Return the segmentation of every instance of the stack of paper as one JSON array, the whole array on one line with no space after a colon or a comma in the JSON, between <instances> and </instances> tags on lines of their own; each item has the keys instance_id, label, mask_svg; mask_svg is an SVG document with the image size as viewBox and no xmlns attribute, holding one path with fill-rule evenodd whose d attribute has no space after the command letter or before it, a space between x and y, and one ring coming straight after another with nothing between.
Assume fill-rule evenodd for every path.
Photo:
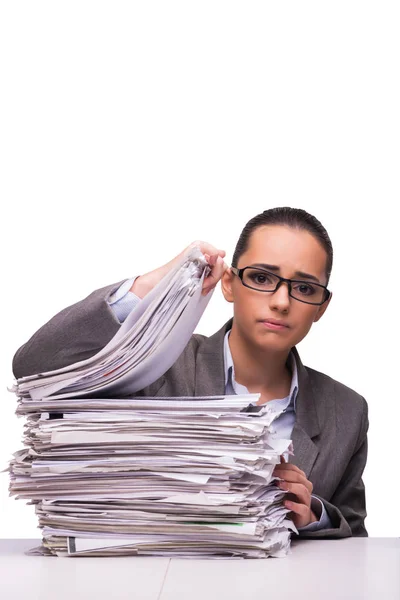
<instances>
[{"instance_id":1,"label":"stack of paper","mask_svg":"<svg viewBox=\"0 0 400 600\"><path fill-rule=\"evenodd\" d=\"M65 556L144 555L198 557L250 557L285 556L289 550L291 530L296 531L281 501L285 494L276 485L272 474L281 454L291 449L291 441L277 439L272 430L272 422L279 415L269 406L255 406L260 395L168 398L133 397L135 393L149 385L168 370L183 351L211 296L201 296L202 284L210 269L199 248L194 248L181 264L169 272L129 315L113 339L96 356L64 368L19 379L13 389L19 398L17 414L26 417L24 449L16 452L10 463L10 493L35 505L44 542L31 553Z\"/></svg>"},{"instance_id":2,"label":"stack of paper","mask_svg":"<svg viewBox=\"0 0 400 600\"><path fill-rule=\"evenodd\" d=\"M282 500L285 493L276 486L272 472L282 453L290 448L290 440L280 440L271 435L271 424L279 414L267 405L255 407L259 394L240 396L110 399L48 399L19 405L19 413L27 416L25 443L28 448L15 453L10 465L10 494L30 500L35 506L43 536L43 545L32 552L62 556L89 555L143 555L199 557L249 557L286 556L290 543L290 529L297 531L292 522L287 519Z\"/></svg>"},{"instance_id":3,"label":"stack of paper","mask_svg":"<svg viewBox=\"0 0 400 600\"><path fill-rule=\"evenodd\" d=\"M133 394L151 384L171 367L185 348L214 291L201 295L203 281L210 272L210 268L199 247L194 247L176 268L171 270L142 300L128 316L116 334L102 350L92 357L63 368L18 379L12 390L20 397L38 399L50 396L60 398L68 397Z\"/></svg>"}]
</instances>

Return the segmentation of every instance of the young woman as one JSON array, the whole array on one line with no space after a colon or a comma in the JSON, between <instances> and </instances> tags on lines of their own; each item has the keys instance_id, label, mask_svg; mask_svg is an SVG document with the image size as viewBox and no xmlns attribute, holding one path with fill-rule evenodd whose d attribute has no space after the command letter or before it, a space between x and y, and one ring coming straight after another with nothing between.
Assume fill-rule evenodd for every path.
<instances>
[{"instance_id":1,"label":"young woman","mask_svg":"<svg viewBox=\"0 0 400 600\"><path fill-rule=\"evenodd\" d=\"M216 395L256 392L261 394L259 403L272 402L284 410L274 424L279 436L293 441L294 456L277 466L274 473L283 480L280 487L288 491L287 506L301 537L328 538L368 535L364 525L366 515L365 490L362 478L367 456L368 407L364 398L353 390L324 374L303 365L296 347L325 312L332 298L328 287L333 257L332 245L327 232L319 221L304 210L284 207L267 210L251 219L244 228L237 243L230 269L224 262L225 252L199 240L188 246L199 245L212 268L210 275L203 282L203 294L207 293L220 281L224 298L233 304L234 317L211 337L194 334L179 358L164 375L135 395L169 396ZM80 302L63 310L46 324L16 353L13 363L14 375L18 377L59 368L94 355L111 339L126 316L187 251L186 249L169 263L147 274L97 290Z\"/></svg>"}]
</instances>

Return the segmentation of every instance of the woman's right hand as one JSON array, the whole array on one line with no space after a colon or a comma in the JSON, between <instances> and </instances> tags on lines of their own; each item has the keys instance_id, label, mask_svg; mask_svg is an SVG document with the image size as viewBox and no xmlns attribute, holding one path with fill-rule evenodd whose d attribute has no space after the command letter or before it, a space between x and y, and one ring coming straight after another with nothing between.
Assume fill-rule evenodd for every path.
<instances>
[{"instance_id":1,"label":"woman's right hand","mask_svg":"<svg viewBox=\"0 0 400 600\"><path fill-rule=\"evenodd\" d=\"M130 291L142 298L172 269L183 260L184 256L188 254L193 247L198 246L205 257L211 268L211 273L203 280L202 295L206 295L215 287L225 271L228 267L223 260L226 254L224 250L220 250L208 243L203 241L198 240L193 242L174 258L164 265L150 272L138 277L133 284Z\"/></svg>"}]
</instances>

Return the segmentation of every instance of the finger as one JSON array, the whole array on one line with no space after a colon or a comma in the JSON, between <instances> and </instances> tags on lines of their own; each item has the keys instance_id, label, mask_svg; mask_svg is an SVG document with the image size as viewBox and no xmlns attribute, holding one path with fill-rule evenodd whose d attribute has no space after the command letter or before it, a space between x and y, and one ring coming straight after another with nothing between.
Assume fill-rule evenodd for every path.
<instances>
[{"instance_id":1,"label":"finger","mask_svg":"<svg viewBox=\"0 0 400 600\"><path fill-rule=\"evenodd\" d=\"M311 500L311 496L306 486L302 484L297 483L283 482L279 482L278 487L282 490L286 491L294 495L297 500L306 505L310 508Z\"/></svg>"},{"instance_id":2,"label":"finger","mask_svg":"<svg viewBox=\"0 0 400 600\"><path fill-rule=\"evenodd\" d=\"M216 274L215 268L218 258L218 254L209 255L205 252L205 257L211 269L207 277L206 276L203 282L202 295L207 294L216 284L217 282L215 274Z\"/></svg>"},{"instance_id":3,"label":"finger","mask_svg":"<svg viewBox=\"0 0 400 600\"><path fill-rule=\"evenodd\" d=\"M281 465L282 463L286 463L286 461L283 455L281 455L280 457L280 461Z\"/></svg>"},{"instance_id":4,"label":"finger","mask_svg":"<svg viewBox=\"0 0 400 600\"><path fill-rule=\"evenodd\" d=\"M284 470L286 471L278 471L274 472L274 476L285 481L295 483L303 484L308 490L311 495L313 488L313 483L306 478L304 474L301 474L296 471L290 471Z\"/></svg>"},{"instance_id":5,"label":"finger","mask_svg":"<svg viewBox=\"0 0 400 600\"><path fill-rule=\"evenodd\" d=\"M204 279L202 293L207 293L214 287L215 287L218 282L221 278L227 267L226 263L223 260L219 255L216 259L215 264L212 269L209 275Z\"/></svg>"},{"instance_id":6,"label":"finger","mask_svg":"<svg viewBox=\"0 0 400 600\"><path fill-rule=\"evenodd\" d=\"M283 465L274 469L273 474L275 476L292 481L307 480L305 473L297 469L291 469L283 468Z\"/></svg>"},{"instance_id":7,"label":"finger","mask_svg":"<svg viewBox=\"0 0 400 600\"><path fill-rule=\"evenodd\" d=\"M304 476L295 471L283 471L277 470L277 471L273 473L273 477L289 482L297 483L301 483L305 485L308 481Z\"/></svg>"},{"instance_id":8,"label":"finger","mask_svg":"<svg viewBox=\"0 0 400 600\"><path fill-rule=\"evenodd\" d=\"M300 483L305 483L306 480L298 473L294 471L278 471L274 472L274 477L276 477L287 482Z\"/></svg>"},{"instance_id":9,"label":"finger","mask_svg":"<svg viewBox=\"0 0 400 600\"><path fill-rule=\"evenodd\" d=\"M287 472L288 471L292 471L296 472L301 475L305 478L307 479L305 472L295 465L290 463L282 463L277 465L276 465L273 472L274 473L277 471Z\"/></svg>"},{"instance_id":10,"label":"finger","mask_svg":"<svg viewBox=\"0 0 400 600\"><path fill-rule=\"evenodd\" d=\"M208 291L216 285L219 279L218 274L220 269L220 265L218 263L218 259L221 257L217 257L216 262L213 266L211 263L211 271L208 276L204 278L203 285L203 291L207 290Z\"/></svg>"},{"instance_id":11,"label":"finger","mask_svg":"<svg viewBox=\"0 0 400 600\"><path fill-rule=\"evenodd\" d=\"M309 517L310 511L309 507L303 504L292 501L286 500L284 502L285 508L289 509L290 510L296 514L306 519Z\"/></svg>"},{"instance_id":12,"label":"finger","mask_svg":"<svg viewBox=\"0 0 400 600\"><path fill-rule=\"evenodd\" d=\"M201 251L205 256L206 252L209 256L215 255L220 256L223 258L226 254L225 250L219 249L217 248L207 242L205 242L200 240L196 240L196 241L191 244L190 243L189 249L197 246L198 247L199 247Z\"/></svg>"},{"instance_id":13,"label":"finger","mask_svg":"<svg viewBox=\"0 0 400 600\"><path fill-rule=\"evenodd\" d=\"M299 467L292 463L286 462L281 462L281 463L276 465L275 468L276 469L283 469L294 470L305 475L305 472L300 469Z\"/></svg>"},{"instance_id":14,"label":"finger","mask_svg":"<svg viewBox=\"0 0 400 600\"><path fill-rule=\"evenodd\" d=\"M214 266L216 262L218 255L216 254L214 254L210 256L209 254L205 253L205 255L204 255L207 261L210 266Z\"/></svg>"}]
</instances>

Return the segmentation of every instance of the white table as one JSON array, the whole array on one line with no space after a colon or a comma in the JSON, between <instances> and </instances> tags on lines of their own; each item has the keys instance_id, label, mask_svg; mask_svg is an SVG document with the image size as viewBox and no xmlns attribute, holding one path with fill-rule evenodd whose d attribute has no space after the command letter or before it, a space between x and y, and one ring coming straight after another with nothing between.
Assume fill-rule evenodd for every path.
<instances>
[{"instance_id":1,"label":"white table","mask_svg":"<svg viewBox=\"0 0 400 600\"><path fill-rule=\"evenodd\" d=\"M162 600L243 600L256 599L297 600L301 598L312 600L400 600L400 538L348 538L339 540L292 540L292 553L285 558L212 560L196 559L173 559L150 557L91 557L69 558L26 556L24 551L39 545L41 540L0 540L0 600L109 600L113 599Z\"/></svg>"}]
</instances>

